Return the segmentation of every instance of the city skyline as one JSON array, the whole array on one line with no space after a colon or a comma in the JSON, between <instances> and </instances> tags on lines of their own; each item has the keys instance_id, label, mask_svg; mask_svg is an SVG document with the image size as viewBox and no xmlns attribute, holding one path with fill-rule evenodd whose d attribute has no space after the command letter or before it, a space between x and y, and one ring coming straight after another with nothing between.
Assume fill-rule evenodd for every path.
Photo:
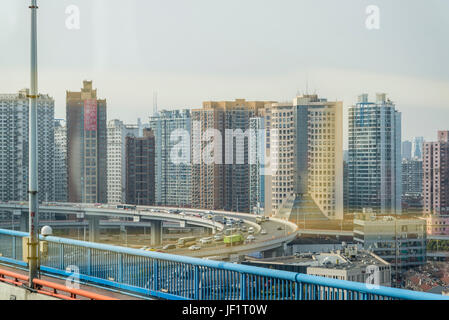
<instances>
[{"instance_id":1,"label":"city skyline","mask_svg":"<svg viewBox=\"0 0 449 320\"><path fill-rule=\"evenodd\" d=\"M449 10L449 4L434 0L431 5L414 1L376 2L380 10L381 22L379 31L365 29L366 8L370 3L363 1L334 4L331 0L317 5L310 1L288 1L281 6L273 1L266 1L256 6L250 1L237 7L233 0L226 5L194 1L191 5L180 2L165 4L155 2L130 1L125 8L115 1L111 7L102 0L91 2L79 0L76 5L80 8L80 30L69 30L65 27L66 9L71 3L64 1L41 8L39 57L41 65L40 80L41 92L50 94L56 99L55 112L56 118L63 118L65 90L77 90L79 80L93 80L108 99L110 119L121 119L130 124L139 117L146 120L152 113L153 91L159 91L159 105L168 110L184 107L192 109L201 106L202 101L235 99L288 101L297 93L316 93L331 100L343 101L345 120L349 106L354 104L360 92L374 93L385 92L390 96L404 115L403 137L424 136L427 141L433 137L433 128L444 129L444 120L449 114L447 106L449 88L447 66L441 63L449 50L443 40L448 23L441 13ZM27 86L27 46L17 40L27 36L27 16L22 9L24 1L6 0L0 16L0 28L9 32L0 32L0 39L10 44L0 54L1 77L0 86L4 92L15 92ZM236 16L238 22L231 24L226 22L229 16ZM275 22L285 16L285 26L280 26ZM435 33L435 37L427 37L427 32ZM156 33L160 26L164 33ZM338 24L334 23L336 17L340 17ZM345 137L348 129L345 124Z\"/></svg>"}]
</instances>

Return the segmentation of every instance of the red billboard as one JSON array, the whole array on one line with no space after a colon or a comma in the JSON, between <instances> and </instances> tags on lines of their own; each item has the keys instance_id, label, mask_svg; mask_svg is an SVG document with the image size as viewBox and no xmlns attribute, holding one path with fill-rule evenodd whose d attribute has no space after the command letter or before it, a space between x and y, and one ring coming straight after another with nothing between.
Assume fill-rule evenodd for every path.
<instances>
[{"instance_id":1,"label":"red billboard","mask_svg":"<svg viewBox=\"0 0 449 320\"><path fill-rule=\"evenodd\" d=\"M84 103L84 127L85 131L96 131L97 129L97 100L95 99L86 99Z\"/></svg>"}]
</instances>

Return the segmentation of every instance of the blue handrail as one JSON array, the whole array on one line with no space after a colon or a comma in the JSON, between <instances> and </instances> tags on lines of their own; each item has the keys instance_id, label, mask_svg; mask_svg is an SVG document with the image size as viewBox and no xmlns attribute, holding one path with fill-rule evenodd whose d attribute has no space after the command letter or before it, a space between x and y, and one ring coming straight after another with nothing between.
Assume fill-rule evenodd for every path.
<instances>
[{"instance_id":1,"label":"blue handrail","mask_svg":"<svg viewBox=\"0 0 449 320\"><path fill-rule=\"evenodd\" d=\"M79 275L82 280L143 294L170 299L311 299L399 299L422 300L449 300L449 297L433 294L379 286L371 287L365 284L290 272L237 264L141 250L56 237L41 237L49 243L49 254L42 261L41 270L60 275L72 275L66 268L77 264L80 268ZM17 248L12 246L21 246L22 242L15 239L27 237L28 233L0 229L0 261L17 264L23 266L23 262L16 255Z\"/></svg>"}]
</instances>

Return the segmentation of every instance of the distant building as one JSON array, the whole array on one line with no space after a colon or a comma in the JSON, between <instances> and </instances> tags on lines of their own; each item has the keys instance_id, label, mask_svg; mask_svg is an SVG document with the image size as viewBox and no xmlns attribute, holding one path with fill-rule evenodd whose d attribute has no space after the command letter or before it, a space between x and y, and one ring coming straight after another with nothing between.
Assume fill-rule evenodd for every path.
<instances>
[{"instance_id":1,"label":"distant building","mask_svg":"<svg viewBox=\"0 0 449 320\"><path fill-rule=\"evenodd\" d=\"M67 129L66 124L64 120L55 120L54 136L55 146L55 157L54 155L55 163L55 202L68 202L67 166Z\"/></svg>"},{"instance_id":2,"label":"distant building","mask_svg":"<svg viewBox=\"0 0 449 320\"><path fill-rule=\"evenodd\" d=\"M367 93L359 96L358 104L349 108L349 160L348 164L349 182L349 206L351 212L357 212L367 207L372 208L375 212L383 214L401 214L402 179L401 152L401 113L397 111L394 103L387 99L385 94L377 94L375 102L369 102Z\"/></svg>"},{"instance_id":3,"label":"distant building","mask_svg":"<svg viewBox=\"0 0 449 320\"><path fill-rule=\"evenodd\" d=\"M402 144L402 159L409 160L412 158L412 142L410 141L403 141Z\"/></svg>"},{"instance_id":4,"label":"distant building","mask_svg":"<svg viewBox=\"0 0 449 320\"><path fill-rule=\"evenodd\" d=\"M348 213L349 211L349 178L348 165L347 161L344 161L343 164L343 199L344 209L344 213Z\"/></svg>"},{"instance_id":5,"label":"distant building","mask_svg":"<svg viewBox=\"0 0 449 320\"><path fill-rule=\"evenodd\" d=\"M313 254L309 253L297 254L294 256L289 256L265 259L248 259L242 263L248 265L293 272L341 280L365 283L382 286L391 286L392 274L391 265L387 262L375 254L365 250L358 250L356 246L347 246L342 249L330 252Z\"/></svg>"},{"instance_id":6,"label":"distant building","mask_svg":"<svg viewBox=\"0 0 449 320\"><path fill-rule=\"evenodd\" d=\"M423 165L424 175L423 185L424 207L424 213L428 215L449 215L449 131L438 131L438 142L428 142L424 143Z\"/></svg>"},{"instance_id":7,"label":"distant building","mask_svg":"<svg viewBox=\"0 0 449 320\"><path fill-rule=\"evenodd\" d=\"M417 160L422 160L423 156L423 150L424 138L422 137L416 137L413 139L412 154L412 158L419 159Z\"/></svg>"},{"instance_id":8,"label":"distant building","mask_svg":"<svg viewBox=\"0 0 449 320\"><path fill-rule=\"evenodd\" d=\"M343 113L342 102L333 102L320 98L316 95L306 95L296 97L292 104L272 104L271 109L271 126L277 133L271 135L271 151L276 152L275 159L278 164L277 170L272 174L271 197L271 208L267 210L278 216L287 218L295 222L305 219L324 220L338 220L343 219Z\"/></svg>"},{"instance_id":9,"label":"distant building","mask_svg":"<svg viewBox=\"0 0 449 320\"><path fill-rule=\"evenodd\" d=\"M372 210L365 209L363 213L357 213L354 222L354 241L363 245L364 249L369 250L391 264L393 273L399 276L403 271L409 268L424 265L427 257L426 246L426 234L425 221L421 219L402 219L389 216L376 216Z\"/></svg>"},{"instance_id":10,"label":"distant building","mask_svg":"<svg viewBox=\"0 0 449 320\"><path fill-rule=\"evenodd\" d=\"M24 89L15 94L0 94L0 139L2 147L0 154L0 201L24 201L28 200L28 185L29 173L28 169L29 159L28 155L29 151L29 89ZM38 198L40 202L55 200L55 175L54 122L54 99L46 94L40 94L37 103L38 157L38 175L39 187Z\"/></svg>"},{"instance_id":11,"label":"distant building","mask_svg":"<svg viewBox=\"0 0 449 320\"><path fill-rule=\"evenodd\" d=\"M92 88L92 81L83 81L83 87L80 92L73 92L67 91L66 95L67 129L68 179L68 200L72 203L107 203L107 123L106 125L107 113L106 100L101 100L97 99L97 90Z\"/></svg>"},{"instance_id":12,"label":"distant building","mask_svg":"<svg viewBox=\"0 0 449 320\"><path fill-rule=\"evenodd\" d=\"M192 207L210 209L221 209L239 212L250 212L249 182L250 178L249 167L248 139L244 137L244 133L249 129L249 119L259 116L259 111L272 101L247 101L242 98L235 101L208 101L203 103L203 108L191 110L192 124ZM207 152L209 145L213 145L215 150L213 161L204 161L208 156ZM243 136L242 150L237 150L237 138Z\"/></svg>"},{"instance_id":13,"label":"distant building","mask_svg":"<svg viewBox=\"0 0 449 320\"><path fill-rule=\"evenodd\" d=\"M153 131L150 129L143 129L143 137L138 137L126 136L126 204L145 205L154 205L155 201L155 140Z\"/></svg>"},{"instance_id":14,"label":"distant building","mask_svg":"<svg viewBox=\"0 0 449 320\"><path fill-rule=\"evenodd\" d=\"M187 207L191 206L191 163L190 150L191 118L189 110L176 110L172 111L162 110L150 118L148 127L153 130L155 137L155 179L156 183L155 196L155 204L160 206ZM180 157L178 159L171 158L172 156ZM172 153L178 151L176 155Z\"/></svg>"},{"instance_id":15,"label":"distant building","mask_svg":"<svg viewBox=\"0 0 449 320\"><path fill-rule=\"evenodd\" d=\"M411 194L415 194L422 195L423 177L423 164L422 160L413 159L411 160L405 160L405 158L402 162L402 195Z\"/></svg>"},{"instance_id":16,"label":"distant building","mask_svg":"<svg viewBox=\"0 0 449 320\"><path fill-rule=\"evenodd\" d=\"M249 187L250 207L251 211L256 213L261 214L265 206L265 182L264 167L266 155L266 142L265 121L265 117L254 117L250 119L250 129L254 131L254 136L250 137L251 141L249 145L250 160Z\"/></svg>"},{"instance_id":17,"label":"distant building","mask_svg":"<svg viewBox=\"0 0 449 320\"><path fill-rule=\"evenodd\" d=\"M107 195L108 203L115 204L125 203L126 195L126 136L136 137L139 133L139 127L136 125L127 125L119 120L110 120L108 123L108 134L107 138L108 142L107 147Z\"/></svg>"},{"instance_id":18,"label":"distant building","mask_svg":"<svg viewBox=\"0 0 449 320\"><path fill-rule=\"evenodd\" d=\"M438 131L438 142L425 142L423 146L423 172L424 170L423 187L424 214L427 225L427 233L430 235L449 235L449 131Z\"/></svg>"}]
</instances>

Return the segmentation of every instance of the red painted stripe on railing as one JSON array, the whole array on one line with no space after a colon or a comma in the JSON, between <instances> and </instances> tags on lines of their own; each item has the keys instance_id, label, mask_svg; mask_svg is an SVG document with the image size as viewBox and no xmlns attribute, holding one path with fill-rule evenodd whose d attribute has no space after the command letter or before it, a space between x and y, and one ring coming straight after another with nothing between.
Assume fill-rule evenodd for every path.
<instances>
[{"instance_id":1,"label":"red painted stripe on railing","mask_svg":"<svg viewBox=\"0 0 449 320\"><path fill-rule=\"evenodd\" d=\"M32 282L38 286L37 292L46 295L56 297L61 299L70 300L80 300L76 298L77 296L87 298L93 300L118 300L118 299L90 292L85 290L77 289L73 289L66 286L55 283L49 281L38 279L34 279ZM25 275L1 269L0 270L0 282L3 282L19 286L27 285L29 277ZM60 293L67 293L71 295L65 295ZM48 288L52 290L50 291L43 288Z\"/></svg>"},{"instance_id":2,"label":"red painted stripe on railing","mask_svg":"<svg viewBox=\"0 0 449 320\"><path fill-rule=\"evenodd\" d=\"M58 284L48 281L38 279L34 279L33 282L34 283L38 285L43 287L47 287L52 289L61 291L72 294L71 295L71 297L81 296L92 300L119 300L114 298L90 292L85 290L77 289L70 288L66 286Z\"/></svg>"}]
</instances>

